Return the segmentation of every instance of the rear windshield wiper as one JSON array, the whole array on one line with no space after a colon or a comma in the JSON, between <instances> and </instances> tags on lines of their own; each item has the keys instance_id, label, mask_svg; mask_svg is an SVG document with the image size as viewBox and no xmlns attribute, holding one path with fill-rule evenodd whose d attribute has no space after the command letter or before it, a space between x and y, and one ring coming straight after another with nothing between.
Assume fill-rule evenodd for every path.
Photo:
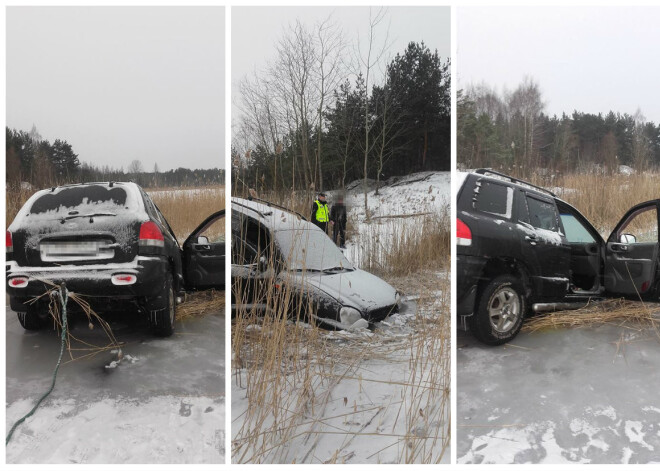
<instances>
[{"instance_id":1,"label":"rear windshield wiper","mask_svg":"<svg viewBox=\"0 0 660 471\"><path fill-rule=\"evenodd\" d=\"M61 220L63 222L70 219L79 218L91 217L102 216L116 216L116 214L114 213L91 213L89 214L72 214L65 216L62 217Z\"/></svg>"}]
</instances>

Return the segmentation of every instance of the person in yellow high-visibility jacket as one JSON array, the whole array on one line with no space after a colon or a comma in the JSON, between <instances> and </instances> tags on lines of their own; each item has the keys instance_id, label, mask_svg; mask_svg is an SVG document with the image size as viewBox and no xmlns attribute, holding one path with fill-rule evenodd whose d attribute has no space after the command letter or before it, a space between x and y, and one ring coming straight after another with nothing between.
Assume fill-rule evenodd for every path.
<instances>
[{"instance_id":1,"label":"person in yellow high-visibility jacket","mask_svg":"<svg viewBox=\"0 0 660 471\"><path fill-rule=\"evenodd\" d=\"M315 224L325 232L327 233L327 229L329 218L330 212L326 200L326 195L323 193L319 193L316 200L313 202L311 216L311 222Z\"/></svg>"}]
</instances>

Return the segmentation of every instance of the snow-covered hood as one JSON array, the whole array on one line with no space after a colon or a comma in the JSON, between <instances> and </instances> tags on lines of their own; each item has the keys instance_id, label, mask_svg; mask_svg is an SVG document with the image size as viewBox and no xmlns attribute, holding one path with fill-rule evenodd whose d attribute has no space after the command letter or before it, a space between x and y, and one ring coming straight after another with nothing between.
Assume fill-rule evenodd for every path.
<instances>
[{"instance_id":1,"label":"snow-covered hood","mask_svg":"<svg viewBox=\"0 0 660 471\"><path fill-rule=\"evenodd\" d=\"M297 282L318 290L335 299L344 306L354 307L365 313L375 309L391 306L397 302L397 291L385 281L378 277L360 269L335 273L328 273L308 272L304 274L300 273L289 273Z\"/></svg>"}]
</instances>

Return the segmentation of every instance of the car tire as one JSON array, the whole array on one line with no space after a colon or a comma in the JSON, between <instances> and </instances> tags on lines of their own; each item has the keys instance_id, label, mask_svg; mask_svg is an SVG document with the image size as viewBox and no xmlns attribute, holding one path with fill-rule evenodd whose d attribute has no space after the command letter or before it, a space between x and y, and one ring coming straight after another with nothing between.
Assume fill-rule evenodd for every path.
<instances>
[{"instance_id":1,"label":"car tire","mask_svg":"<svg viewBox=\"0 0 660 471\"><path fill-rule=\"evenodd\" d=\"M470 329L475 338L488 345L499 345L509 342L520 332L527 306L522 283L519 279L511 275L504 275L491 280L481 291L476 310L470 320Z\"/></svg>"},{"instance_id":2,"label":"car tire","mask_svg":"<svg viewBox=\"0 0 660 471\"><path fill-rule=\"evenodd\" d=\"M34 331L42 330L46 327L47 323L48 316L42 316L38 305L28 305L26 312L17 312L17 316L21 325L25 330Z\"/></svg>"},{"instance_id":3,"label":"car tire","mask_svg":"<svg viewBox=\"0 0 660 471\"><path fill-rule=\"evenodd\" d=\"M163 337L169 337L174 333L174 329L176 318L176 294L172 274L168 273L165 278L164 287L162 294L147 301L146 307L148 312L150 325L153 332L156 336Z\"/></svg>"}]
</instances>

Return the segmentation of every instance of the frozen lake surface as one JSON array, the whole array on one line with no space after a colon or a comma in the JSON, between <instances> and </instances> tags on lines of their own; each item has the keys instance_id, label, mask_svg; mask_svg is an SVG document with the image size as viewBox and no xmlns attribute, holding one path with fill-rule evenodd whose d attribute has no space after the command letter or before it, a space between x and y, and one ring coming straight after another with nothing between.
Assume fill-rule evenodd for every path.
<instances>
[{"instance_id":1,"label":"frozen lake surface","mask_svg":"<svg viewBox=\"0 0 660 471\"><path fill-rule=\"evenodd\" d=\"M653 330L630 329L618 326L603 325L597 327L557 330L533 333L522 333L510 344L500 347L488 347L479 343L468 333L458 331L457 370L457 463L659 463L660 456L660 340Z\"/></svg>"},{"instance_id":2,"label":"frozen lake surface","mask_svg":"<svg viewBox=\"0 0 660 471\"><path fill-rule=\"evenodd\" d=\"M118 356L107 351L92 357L63 364L60 368L55 389L34 414L18 427L6 449L7 463L224 463L225 448L225 376L224 371L225 317L223 312L177 323L175 334L169 338L155 338L144 325L112 324L116 339L126 343L122 348L124 359L118 364L112 364ZM6 424L8 432L16 420L28 412L49 387L60 347L59 335L54 331L27 332L20 326L16 314L7 307L6 326ZM107 340L98 327L91 332L84 323L78 323L71 332L80 339L98 345L107 345Z\"/></svg>"}]
</instances>

